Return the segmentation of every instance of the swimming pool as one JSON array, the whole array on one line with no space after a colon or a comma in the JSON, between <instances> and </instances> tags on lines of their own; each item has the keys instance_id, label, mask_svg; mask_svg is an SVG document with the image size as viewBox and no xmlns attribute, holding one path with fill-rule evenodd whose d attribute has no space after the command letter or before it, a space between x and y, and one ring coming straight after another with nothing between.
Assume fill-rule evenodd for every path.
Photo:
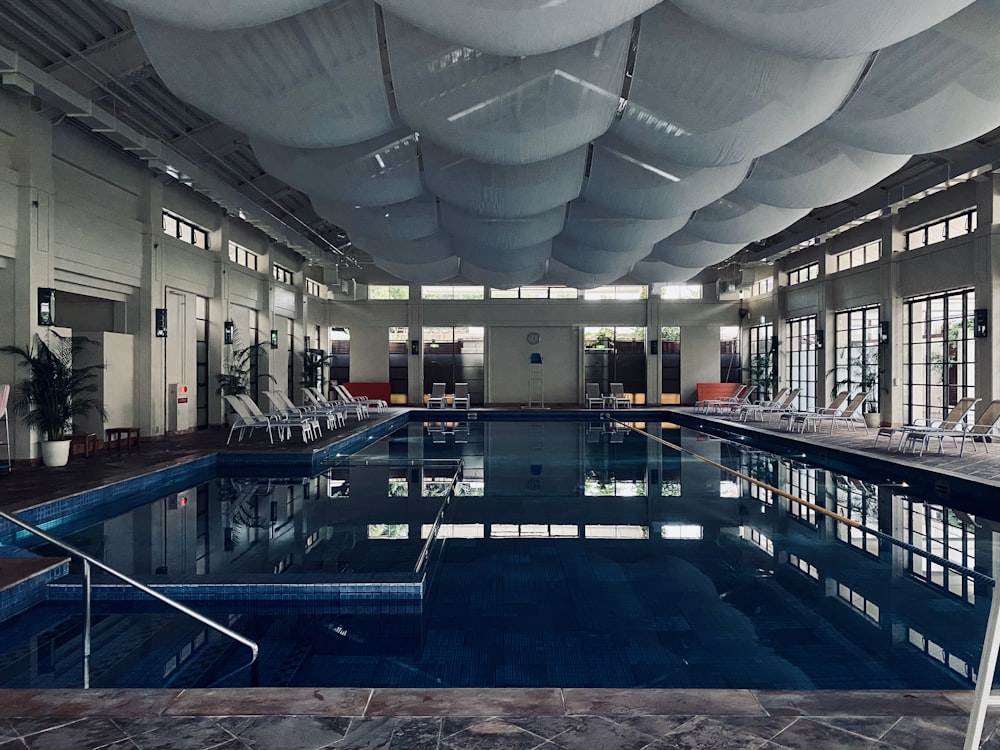
<instances>
[{"instance_id":1,"label":"swimming pool","mask_svg":"<svg viewBox=\"0 0 1000 750\"><path fill-rule=\"evenodd\" d=\"M634 430L602 421L414 422L315 476L253 480L229 477L203 482L131 512L70 533L74 542L133 573L176 583L201 610L262 643L261 684L307 686L522 686L944 689L971 687L991 592L988 582L972 569L991 570L994 534L988 520L922 501L895 482L871 483L738 443L655 422L635 426L691 451L682 455ZM246 684L246 675L226 677L246 656L207 631L148 605L112 599L96 603L105 665L91 684L131 686ZM50 603L4 625L0 686L74 686L71 665L80 622L78 599ZM317 577L378 577L381 582L408 576L441 506L442 485L457 478L418 597L398 598L386 587L355 598L271 595L238 602L199 600L200 582L216 577L264 576L288 582ZM907 543L901 547L724 472L691 454L731 467ZM235 534L233 484L255 499ZM253 558L264 565L252 571L243 565ZM130 660L111 656L128 650L138 655Z\"/></svg>"}]
</instances>

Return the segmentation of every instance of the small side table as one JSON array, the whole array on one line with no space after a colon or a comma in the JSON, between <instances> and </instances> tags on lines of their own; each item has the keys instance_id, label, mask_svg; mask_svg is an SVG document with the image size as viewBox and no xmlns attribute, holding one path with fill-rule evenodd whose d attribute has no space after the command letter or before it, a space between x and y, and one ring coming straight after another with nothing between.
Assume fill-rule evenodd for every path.
<instances>
[{"instance_id":1,"label":"small side table","mask_svg":"<svg viewBox=\"0 0 1000 750\"><path fill-rule=\"evenodd\" d=\"M89 457L95 454L97 449L96 433L75 433L70 435L71 444L70 445L70 455L73 456L83 455L85 457Z\"/></svg>"},{"instance_id":2,"label":"small side table","mask_svg":"<svg viewBox=\"0 0 1000 750\"><path fill-rule=\"evenodd\" d=\"M138 450L140 439L140 428L136 427L117 427L106 429L105 446L109 452L114 445L120 451L123 447L130 451L134 446Z\"/></svg>"}]
</instances>

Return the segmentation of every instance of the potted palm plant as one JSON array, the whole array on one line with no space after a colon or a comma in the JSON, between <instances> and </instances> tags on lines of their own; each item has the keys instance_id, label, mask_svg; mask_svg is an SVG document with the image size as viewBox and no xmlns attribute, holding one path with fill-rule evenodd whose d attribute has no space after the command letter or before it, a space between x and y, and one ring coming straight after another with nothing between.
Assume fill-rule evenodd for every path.
<instances>
[{"instance_id":1,"label":"potted palm plant","mask_svg":"<svg viewBox=\"0 0 1000 750\"><path fill-rule=\"evenodd\" d=\"M244 346L240 340L238 329L234 329L233 344L227 346L223 367L223 371L217 374L218 386L216 393L222 395L242 395L249 394L253 383L255 367L259 356L265 347L264 343L260 343ZM273 375L261 376L274 381Z\"/></svg>"},{"instance_id":2,"label":"potted palm plant","mask_svg":"<svg viewBox=\"0 0 1000 750\"><path fill-rule=\"evenodd\" d=\"M839 365L829 372L836 377L832 395L841 390L854 388L869 394L864 406L864 417L868 427L878 427L880 420L878 397L878 389L880 377L880 349L874 345L852 349L845 363Z\"/></svg>"},{"instance_id":3,"label":"potted palm plant","mask_svg":"<svg viewBox=\"0 0 1000 750\"><path fill-rule=\"evenodd\" d=\"M97 396L97 386L93 381L97 371L104 368L102 364L74 367L73 358L92 342L84 337L63 337L51 330L49 335L54 338L51 346L37 335L30 347L6 346L0 347L0 351L20 358L19 364L27 369L28 374L14 387L12 405L20 414L23 424L41 433L40 447L43 463L47 466L64 466L68 460L70 441L67 435L72 432L73 419L94 410L105 420L107 416L103 403Z\"/></svg>"}]
</instances>

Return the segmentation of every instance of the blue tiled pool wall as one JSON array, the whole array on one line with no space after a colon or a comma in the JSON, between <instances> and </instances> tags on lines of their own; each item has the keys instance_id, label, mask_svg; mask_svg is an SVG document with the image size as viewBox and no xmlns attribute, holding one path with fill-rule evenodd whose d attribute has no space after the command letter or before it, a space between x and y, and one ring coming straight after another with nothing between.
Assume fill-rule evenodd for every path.
<instances>
[{"instance_id":1,"label":"blue tiled pool wall","mask_svg":"<svg viewBox=\"0 0 1000 750\"><path fill-rule=\"evenodd\" d=\"M144 475L73 495L18 512L17 516L29 523L45 530L57 525L62 526L109 503L115 503L117 508L126 509L138 506L169 494L171 488L181 489L204 481L213 476L216 463L216 455L211 455ZM29 538L30 534L0 519L0 543L8 543Z\"/></svg>"},{"instance_id":2,"label":"blue tiled pool wall","mask_svg":"<svg viewBox=\"0 0 1000 750\"><path fill-rule=\"evenodd\" d=\"M64 562L0 590L0 623L44 601L47 597L47 588L50 583L67 575L69 568L68 562ZM12 545L0 544L0 557L17 558L31 558L38 557L34 553Z\"/></svg>"},{"instance_id":3,"label":"blue tiled pool wall","mask_svg":"<svg viewBox=\"0 0 1000 750\"><path fill-rule=\"evenodd\" d=\"M390 607L398 603L407 604L420 603L424 592L424 577L420 576L405 581L340 581L330 582L269 578L265 581L201 582L158 583L151 581L145 582L161 593L179 602L192 603L212 602L224 606L228 603L314 603L325 607L354 606ZM96 601L119 602L152 602L147 594L131 586L114 583L101 583L92 585L92 599ZM49 598L54 601L80 600L83 592L82 581L67 578L48 586Z\"/></svg>"}]
</instances>

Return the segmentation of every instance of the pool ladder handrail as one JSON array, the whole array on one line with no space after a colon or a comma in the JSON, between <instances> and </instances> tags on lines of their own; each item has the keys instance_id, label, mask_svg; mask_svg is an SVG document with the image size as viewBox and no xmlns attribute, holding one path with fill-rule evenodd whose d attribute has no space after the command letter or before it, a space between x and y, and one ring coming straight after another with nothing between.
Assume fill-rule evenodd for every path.
<instances>
[{"instance_id":1,"label":"pool ladder handrail","mask_svg":"<svg viewBox=\"0 0 1000 750\"><path fill-rule=\"evenodd\" d=\"M259 680L258 662L259 648L257 643L228 628L117 570L68 543L61 540L9 513L0 510L1 518L56 546L83 561L84 581L84 631L83 654L83 689L90 689L91 615L91 566L97 567L112 576L158 600L170 607L241 644L247 646L251 651L251 660L246 666L251 667L251 685L257 687Z\"/></svg>"}]
</instances>

